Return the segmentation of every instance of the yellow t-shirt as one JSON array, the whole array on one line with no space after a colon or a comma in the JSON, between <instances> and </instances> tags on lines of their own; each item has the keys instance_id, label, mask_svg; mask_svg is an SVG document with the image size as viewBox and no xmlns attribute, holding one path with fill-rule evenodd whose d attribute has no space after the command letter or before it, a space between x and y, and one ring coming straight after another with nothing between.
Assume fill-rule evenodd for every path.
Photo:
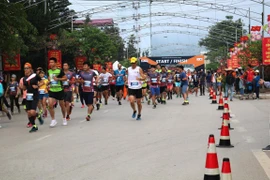
<instances>
[{"instance_id":1,"label":"yellow t-shirt","mask_svg":"<svg viewBox=\"0 0 270 180\"><path fill-rule=\"evenodd\" d=\"M221 75L217 77L217 82L221 82L222 80L222 76Z\"/></svg>"},{"instance_id":2,"label":"yellow t-shirt","mask_svg":"<svg viewBox=\"0 0 270 180\"><path fill-rule=\"evenodd\" d=\"M39 92L40 94L44 94L48 93L47 89L48 79L43 79L44 84L43 85L39 87Z\"/></svg>"}]
</instances>

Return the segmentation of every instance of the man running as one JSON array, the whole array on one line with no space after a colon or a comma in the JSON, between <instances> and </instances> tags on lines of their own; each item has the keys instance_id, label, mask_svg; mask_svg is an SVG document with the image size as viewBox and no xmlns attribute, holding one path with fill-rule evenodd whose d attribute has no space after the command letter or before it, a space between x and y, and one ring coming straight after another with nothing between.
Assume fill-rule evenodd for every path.
<instances>
[{"instance_id":1,"label":"man running","mask_svg":"<svg viewBox=\"0 0 270 180\"><path fill-rule=\"evenodd\" d=\"M126 77L126 73L123 69L122 71L122 65L120 64L118 64L118 69L114 71L114 74L116 78L116 86L117 100L119 105L121 105L121 102L123 94L124 86L126 78L125 75Z\"/></svg>"},{"instance_id":2,"label":"man running","mask_svg":"<svg viewBox=\"0 0 270 180\"><path fill-rule=\"evenodd\" d=\"M26 109L29 121L31 123L32 127L30 131L29 130L30 133L35 132L39 129L35 123L35 120L38 114L36 112L39 100L39 94L38 90L39 88L38 84L41 80L40 76L34 73L33 74L32 66L30 63L26 63L24 66L25 78L24 76L23 83L23 89L25 89L27 90L26 101ZM41 116L38 117L38 118L41 125L45 122L41 119Z\"/></svg>"},{"instance_id":3,"label":"man running","mask_svg":"<svg viewBox=\"0 0 270 180\"><path fill-rule=\"evenodd\" d=\"M141 116L142 106L141 102L142 94L142 85L141 81L145 80L145 77L142 69L138 66L137 65L137 58L133 57L130 59L131 67L129 67L127 71L128 78L128 91L130 103L131 107L133 110L132 118L135 118L137 113L137 111L135 105L135 101L136 99L138 110L138 114L136 120L141 120Z\"/></svg>"},{"instance_id":4,"label":"man running","mask_svg":"<svg viewBox=\"0 0 270 180\"><path fill-rule=\"evenodd\" d=\"M168 100L172 99L173 89L174 80L174 76L172 74L171 70L166 71L168 72L167 83L168 98Z\"/></svg>"},{"instance_id":5,"label":"man running","mask_svg":"<svg viewBox=\"0 0 270 180\"><path fill-rule=\"evenodd\" d=\"M160 92L161 96L160 98L161 104L166 104L167 88L167 80L168 74L164 65L163 67L162 65L161 70L160 77L161 81L160 86Z\"/></svg>"},{"instance_id":6,"label":"man running","mask_svg":"<svg viewBox=\"0 0 270 180\"><path fill-rule=\"evenodd\" d=\"M153 109L155 109L157 104L156 101L156 100L160 95L160 90L159 86L160 82L160 74L155 70L155 66L151 66L151 70L148 74L148 75L150 79L150 89L152 97Z\"/></svg>"},{"instance_id":7,"label":"man running","mask_svg":"<svg viewBox=\"0 0 270 180\"><path fill-rule=\"evenodd\" d=\"M94 78L96 78L96 82L98 82L98 77L94 71L90 69L90 63L88 62L84 62L83 65L83 71L81 71L79 75L79 79L78 82L82 84L83 94L83 98L85 102L85 103L88 107L86 119L88 121L90 121L92 112L94 108L93 104L94 98L94 87L93 82L94 84Z\"/></svg>"},{"instance_id":8,"label":"man running","mask_svg":"<svg viewBox=\"0 0 270 180\"><path fill-rule=\"evenodd\" d=\"M179 77L181 81L181 89L184 101L185 102L181 105L188 105L189 103L187 99L188 87L188 78L185 71L184 72L184 68L182 65L180 66L179 67L180 76Z\"/></svg>"},{"instance_id":9,"label":"man running","mask_svg":"<svg viewBox=\"0 0 270 180\"><path fill-rule=\"evenodd\" d=\"M63 82L64 94L64 101L66 109L66 120L68 121L70 120L70 116L72 108L71 104L72 100L73 92L73 88L72 86L74 85L75 81L74 73L70 71L69 72L69 67L68 63L64 63L63 66L63 70L67 79L67 80Z\"/></svg>"},{"instance_id":10,"label":"man running","mask_svg":"<svg viewBox=\"0 0 270 180\"><path fill-rule=\"evenodd\" d=\"M65 126L67 125L66 116L66 111L64 101L64 92L62 86L62 82L67 80L67 78L65 74L61 69L57 68L57 63L56 65L57 59L53 57L49 59L49 63L51 68L48 72L48 79L50 83L49 96L49 110L51 117L52 120L51 121L50 127L55 127L57 123L56 119L55 118L55 114L54 105L58 99L61 108L63 120L63 125Z\"/></svg>"},{"instance_id":11,"label":"man running","mask_svg":"<svg viewBox=\"0 0 270 180\"><path fill-rule=\"evenodd\" d=\"M175 88L177 96L178 99L179 95L181 98L180 88L181 84L180 75L180 71L178 66L176 69L174 83L175 81Z\"/></svg>"}]
</instances>

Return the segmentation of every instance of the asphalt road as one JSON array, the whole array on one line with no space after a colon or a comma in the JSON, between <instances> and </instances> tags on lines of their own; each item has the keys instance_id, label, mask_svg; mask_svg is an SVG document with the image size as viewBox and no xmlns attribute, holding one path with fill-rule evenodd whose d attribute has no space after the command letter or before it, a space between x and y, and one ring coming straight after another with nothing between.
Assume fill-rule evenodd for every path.
<instances>
[{"instance_id":1,"label":"asphalt road","mask_svg":"<svg viewBox=\"0 0 270 180\"><path fill-rule=\"evenodd\" d=\"M177 180L202 180L204 175L208 136L213 133L218 144L219 138L222 111L216 111L218 105L212 105L207 97L198 97L190 96L190 106L181 106L182 100L174 98L165 105L160 105L155 109L143 103L142 121L137 121L131 118L132 111L127 101L123 102L123 106L118 106L116 101L110 100L107 106L103 105L100 111L95 111L90 122L85 122L86 109L81 109L77 102L68 126L61 126L60 109L57 109L58 126L54 128L49 128L50 119L46 118L44 126L39 126L39 132L30 134L25 126L27 122L25 113L14 115L13 120L9 121L6 117L2 117L0 133L0 180ZM269 144L269 100L249 100L243 101L235 100L229 103L232 115L231 124L236 130L230 131L232 144L236 147L229 149L217 149L220 167L222 163L222 158L229 157L231 162L233 180L268 180L270 176L270 154L261 151L262 148Z\"/></svg>"}]
</instances>

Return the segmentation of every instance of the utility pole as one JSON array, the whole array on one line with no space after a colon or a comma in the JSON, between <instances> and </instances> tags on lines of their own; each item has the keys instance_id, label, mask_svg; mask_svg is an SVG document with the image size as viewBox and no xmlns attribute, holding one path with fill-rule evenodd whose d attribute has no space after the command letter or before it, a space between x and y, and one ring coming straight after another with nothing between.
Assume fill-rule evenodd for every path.
<instances>
[{"instance_id":1,"label":"utility pole","mask_svg":"<svg viewBox=\"0 0 270 180\"><path fill-rule=\"evenodd\" d=\"M262 0L262 41L264 37L264 32L263 28L264 26L264 17L265 7L264 0ZM264 65L262 65L262 79L264 79Z\"/></svg>"},{"instance_id":2,"label":"utility pole","mask_svg":"<svg viewBox=\"0 0 270 180\"><path fill-rule=\"evenodd\" d=\"M47 72L48 68L48 59L47 55L48 51L47 53L47 47L45 43L45 50L44 48L45 56L45 69ZM44 17L46 17L47 13L47 0L44 0ZM45 26L45 34L47 34L46 31L47 33L47 29Z\"/></svg>"},{"instance_id":3,"label":"utility pole","mask_svg":"<svg viewBox=\"0 0 270 180\"><path fill-rule=\"evenodd\" d=\"M250 11L250 7L249 9L249 34L251 34L251 22Z\"/></svg>"},{"instance_id":4,"label":"utility pole","mask_svg":"<svg viewBox=\"0 0 270 180\"><path fill-rule=\"evenodd\" d=\"M73 14L71 17L71 32L73 32Z\"/></svg>"},{"instance_id":5,"label":"utility pole","mask_svg":"<svg viewBox=\"0 0 270 180\"><path fill-rule=\"evenodd\" d=\"M149 15L150 20L149 18L150 28L150 47L149 56L152 56L152 7L151 9L152 3L154 1L150 0L149 1L149 11L150 17Z\"/></svg>"}]
</instances>

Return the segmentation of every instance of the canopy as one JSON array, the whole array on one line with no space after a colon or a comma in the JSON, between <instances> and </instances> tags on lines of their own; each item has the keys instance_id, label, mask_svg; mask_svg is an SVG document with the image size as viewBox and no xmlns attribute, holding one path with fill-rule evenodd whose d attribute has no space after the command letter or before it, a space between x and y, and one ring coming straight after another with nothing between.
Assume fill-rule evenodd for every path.
<instances>
[{"instance_id":1,"label":"canopy","mask_svg":"<svg viewBox=\"0 0 270 180\"><path fill-rule=\"evenodd\" d=\"M149 64L150 65L155 65L159 64L155 61L147 57L140 57L141 62L145 62Z\"/></svg>"},{"instance_id":2,"label":"canopy","mask_svg":"<svg viewBox=\"0 0 270 180\"><path fill-rule=\"evenodd\" d=\"M114 71L118 69L118 65L119 63L120 62L116 61L113 63L113 69ZM122 66L122 69L126 67Z\"/></svg>"}]
</instances>

